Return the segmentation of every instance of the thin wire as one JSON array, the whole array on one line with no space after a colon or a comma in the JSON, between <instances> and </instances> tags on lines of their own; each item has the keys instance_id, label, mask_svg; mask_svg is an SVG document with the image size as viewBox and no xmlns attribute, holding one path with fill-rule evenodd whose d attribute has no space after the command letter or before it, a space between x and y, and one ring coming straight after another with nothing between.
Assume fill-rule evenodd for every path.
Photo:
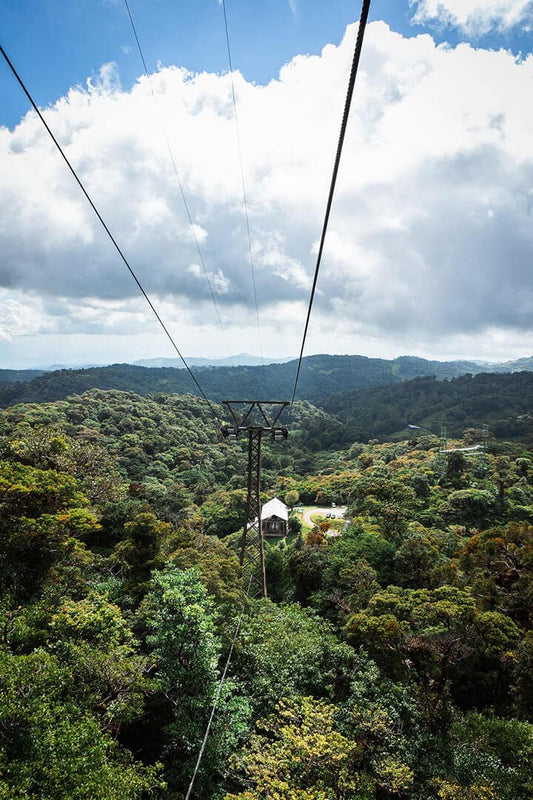
<instances>
[{"instance_id":1,"label":"thin wire","mask_svg":"<svg viewBox=\"0 0 533 800\"><path fill-rule=\"evenodd\" d=\"M259 316L257 294L254 263L252 249L252 241L249 217L247 194L244 172L244 167L240 135L234 79L233 78L233 70L228 23L225 0L222 0L222 4L228 60L230 73L231 87L238 151L240 166L241 179L246 225L253 291L261 361L264 368L263 349Z\"/></svg>"},{"instance_id":2,"label":"thin wire","mask_svg":"<svg viewBox=\"0 0 533 800\"><path fill-rule=\"evenodd\" d=\"M296 392L311 313L328 225L335 189L342 151L356 78L371 0L363 0L358 32L350 75L334 165L322 231L309 303L300 352L290 405L291 413Z\"/></svg>"},{"instance_id":3,"label":"thin wire","mask_svg":"<svg viewBox=\"0 0 533 800\"><path fill-rule=\"evenodd\" d=\"M203 756L209 735L211 727L221 694L222 688L226 678L229 666L245 612L245 604L244 602L241 611L233 637L222 675L218 686L208 722L196 763L194 771L184 800L189 800ZM248 598L252 580L251 575L245 597Z\"/></svg>"},{"instance_id":4,"label":"thin wire","mask_svg":"<svg viewBox=\"0 0 533 800\"><path fill-rule=\"evenodd\" d=\"M221 333L225 336L225 331L219 309L202 253L188 202L169 140L167 133L163 131L166 146L173 169L179 190L186 212L189 224L191 230L198 255L209 289L211 299L215 308L217 320ZM143 51L128 0L124 0L133 33L144 69L145 76L149 79L149 73ZM149 87L154 101L158 100L157 99L152 86L150 82ZM233 359L228 349L228 354L234 366Z\"/></svg>"},{"instance_id":5,"label":"thin wire","mask_svg":"<svg viewBox=\"0 0 533 800\"><path fill-rule=\"evenodd\" d=\"M55 136L51 130L28 90L1 44L0 51L34 110L47 131L49 135L90 205L126 267L166 335L175 351L178 355L204 400L207 402L215 420L220 421L212 403L207 397L179 349L172 336L135 273L110 230L84 186Z\"/></svg>"}]
</instances>

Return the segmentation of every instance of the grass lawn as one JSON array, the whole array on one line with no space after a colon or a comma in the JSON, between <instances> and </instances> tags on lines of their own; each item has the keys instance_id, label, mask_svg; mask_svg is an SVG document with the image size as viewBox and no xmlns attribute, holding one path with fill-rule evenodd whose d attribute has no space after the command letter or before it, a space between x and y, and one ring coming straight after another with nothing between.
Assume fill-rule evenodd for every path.
<instances>
[{"instance_id":1,"label":"grass lawn","mask_svg":"<svg viewBox=\"0 0 533 800\"><path fill-rule=\"evenodd\" d=\"M311 520L318 526L322 522L329 522L331 530L341 531L345 523L344 519L327 519L324 515L316 514L311 514ZM311 530L308 526L306 526L308 531Z\"/></svg>"},{"instance_id":2,"label":"grass lawn","mask_svg":"<svg viewBox=\"0 0 533 800\"><path fill-rule=\"evenodd\" d=\"M299 518L302 523L302 532L304 535L308 533L312 530L312 526L308 525L304 518L304 516L310 517L311 521L316 525L318 525L322 522L329 522L333 530L341 531L345 523L345 519L338 519L328 520L324 514L316 513L312 513L316 506L304 506L302 512L303 513L297 513L294 509L293 513ZM333 509L333 513L335 513L335 509Z\"/></svg>"},{"instance_id":3,"label":"grass lawn","mask_svg":"<svg viewBox=\"0 0 533 800\"><path fill-rule=\"evenodd\" d=\"M346 519L326 519L325 514L312 513L314 509L319 508L316 506L303 506L301 514L297 512L295 507L291 513L301 521L302 525L302 533L304 537L312 530L312 526L308 525L304 520L304 516L309 516L315 526L324 521L329 522L332 530L341 532L345 524ZM264 538L265 544L277 544L284 539L287 544L291 543L297 538L298 534L289 534L284 537L276 537L270 536ZM228 544L232 545L237 549L242 535L242 531L240 531L225 537L224 541ZM335 508L332 512L335 513Z\"/></svg>"}]
</instances>

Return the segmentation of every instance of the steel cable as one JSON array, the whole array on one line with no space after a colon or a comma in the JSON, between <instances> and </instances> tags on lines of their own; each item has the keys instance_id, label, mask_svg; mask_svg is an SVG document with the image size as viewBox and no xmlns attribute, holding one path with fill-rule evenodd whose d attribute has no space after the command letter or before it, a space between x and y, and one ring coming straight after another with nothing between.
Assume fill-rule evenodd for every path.
<instances>
[{"instance_id":1,"label":"steel cable","mask_svg":"<svg viewBox=\"0 0 533 800\"><path fill-rule=\"evenodd\" d=\"M223 685L225 681L233 653L244 615L246 606L246 599L248 599L252 580L251 575L249 581L240 615L238 619L236 627L220 681L219 682L210 714L199 753L187 792L185 796L184 800L189 800L191 795L200 765L202 760L209 735L220 697Z\"/></svg>"},{"instance_id":2,"label":"steel cable","mask_svg":"<svg viewBox=\"0 0 533 800\"><path fill-rule=\"evenodd\" d=\"M166 146L186 213L193 238L203 272L207 282L212 302L214 306L220 331L225 337L225 332L220 312L206 266L203 255L193 221L188 201L183 186L171 146L167 135L164 132L164 137ZM145 58L138 34L136 25L129 5L128 0L124 0L125 5L144 70L145 77L149 79L149 74ZM227 347L226 348L227 353L233 365L235 365L232 357ZM154 101L156 101L156 97L151 84L150 89Z\"/></svg>"},{"instance_id":3,"label":"steel cable","mask_svg":"<svg viewBox=\"0 0 533 800\"><path fill-rule=\"evenodd\" d=\"M370 0L363 0L357 37L347 91L336 154L320 242L304 330L297 368L290 405L291 413L296 393L311 313L321 262L338 173L352 99L360 58L370 5Z\"/></svg>"},{"instance_id":4,"label":"steel cable","mask_svg":"<svg viewBox=\"0 0 533 800\"><path fill-rule=\"evenodd\" d=\"M81 190L86 198L123 262L152 311L175 351L184 365L189 375L203 398L207 403L215 420L220 423L220 419L213 405L204 392L179 349L168 329L123 252L77 174L58 141L47 123L22 79L1 44L0 51L13 74L56 147Z\"/></svg>"},{"instance_id":5,"label":"steel cable","mask_svg":"<svg viewBox=\"0 0 533 800\"><path fill-rule=\"evenodd\" d=\"M246 184L244 174L244 165L243 160L236 98L230 42L226 5L225 0L222 0L222 5L224 21L226 43L230 75L232 99L236 131L237 145L239 158L242 190L248 243L249 259L251 269L253 293L255 308L261 363L264 368L263 349L260 325L254 263L252 247L252 241L249 217L249 213Z\"/></svg>"}]
</instances>

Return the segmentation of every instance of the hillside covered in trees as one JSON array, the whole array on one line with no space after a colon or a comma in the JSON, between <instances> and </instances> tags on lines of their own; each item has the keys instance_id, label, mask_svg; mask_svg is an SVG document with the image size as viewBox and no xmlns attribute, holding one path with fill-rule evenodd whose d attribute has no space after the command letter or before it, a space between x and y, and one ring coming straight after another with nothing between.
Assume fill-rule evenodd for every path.
<instances>
[{"instance_id":1,"label":"hillside covered in trees","mask_svg":"<svg viewBox=\"0 0 533 800\"><path fill-rule=\"evenodd\" d=\"M462 361L442 362L407 356L390 360L357 356L318 355L303 358L298 398L318 403L335 393L369 387L375 387L393 384L423 376L433 376L440 380L453 378L467 373L498 372L509 373L531 369L531 359L491 365ZM197 394L197 388L185 370L172 367L151 368L126 364L116 364L111 366L80 369L63 369L40 374L30 371L0 370L0 408L22 402L39 402L63 399L72 394L79 394L93 388L132 391L142 395L156 392ZM234 397L262 397L267 383L271 397L286 399L291 398L297 361L282 362L260 366L212 367L192 367L192 372L198 375L202 386L210 399L217 401Z\"/></svg>"},{"instance_id":2,"label":"hillside covered in trees","mask_svg":"<svg viewBox=\"0 0 533 800\"><path fill-rule=\"evenodd\" d=\"M426 427L439 435L442 424L458 436L465 428L488 424L497 437L518 439L533 442L533 372L522 371L511 374L492 374L466 375L442 382L431 377L424 377L392 386L339 394L324 400L321 404L326 411L342 420L350 432L350 437L364 439L377 437L387 438L395 434L406 434L408 425L414 424Z\"/></svg>"},{"instance_id":3,"label":"hillside covered in trees","mask_svg":"<svg viewBox=\"0 0 533 800\"><path fill-rule=\"evenodd\" d=\"M275 495L310 505L347 504L348 521L340 536L330 536L327 521L306 532L293 517L288 538L267 542L266 562L269 599L247 600L237 556L237 541L244 514L246 442L222 440L207 404L192 396L97 389L55 401L14 405L0 412L0 494L2 537L0 575L0 798L168 800L185 796L232 641L234 649L192 795L197 800L525 800L533 795L533 453L530 440L531 374L525 373L438 380L423 379L327 400L321 409L305 401L295 404L287 442L265 444L263 456L264 501ZM431 426L449 420L451 450L481 441L480 423L491 423L484 453L440 452L437 438L422 430L400 433L407 422ZM391 416L393 390L399 416Z\"/></svg>"}]
</instances>

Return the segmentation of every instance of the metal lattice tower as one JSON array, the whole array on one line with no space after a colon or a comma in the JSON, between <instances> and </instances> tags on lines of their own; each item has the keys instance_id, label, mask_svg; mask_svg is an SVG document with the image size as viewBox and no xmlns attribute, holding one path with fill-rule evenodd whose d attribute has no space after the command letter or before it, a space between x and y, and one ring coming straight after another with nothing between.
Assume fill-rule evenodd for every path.
<instances>
[{"instance_id":1,"label":"metal lattice tower","mask_svg":"<svg viewBox=\"0 0 533 800\"><path fill-rule=\"evenodd\" d=\"M228 438L237 438L245 432L248 436L248 470L246 514L240 546L240 561L243 571L243 576L248 579L250 596L267 596L260 495L261 487L261 442L264 434L270 435L275 442L287 438L288 432L286 427L278 424L281 414L290 404L284 401L255 401L223 401L223 405L227 408L232 422L222 428L222 434Z\"/></svg>"},{"instance_id":2,"label":"metal lattice tower","mask_svg":"<svg viewBox=\"0 0 533 800\"><path fill-rule=\"evenodd\" d=\"M441 429L439 450L438 461L438 470L441 479L443 477L446 470L447 460L447 455L446 457L448 440L447 431L447 426L442 424Z\"/></svg>"},{"instance_id":3,"label":"metal lattice tower","mask_svg":"<svg viewBox=\"0 0 533 800\"><path fill-rule=\"evenodd\" d=\"M489 432L489 428L488 424L483 424L482 433L482 447L481 466L481 470L483 476L488 468L488 448Z\"/></svg>"}]
</instances>

